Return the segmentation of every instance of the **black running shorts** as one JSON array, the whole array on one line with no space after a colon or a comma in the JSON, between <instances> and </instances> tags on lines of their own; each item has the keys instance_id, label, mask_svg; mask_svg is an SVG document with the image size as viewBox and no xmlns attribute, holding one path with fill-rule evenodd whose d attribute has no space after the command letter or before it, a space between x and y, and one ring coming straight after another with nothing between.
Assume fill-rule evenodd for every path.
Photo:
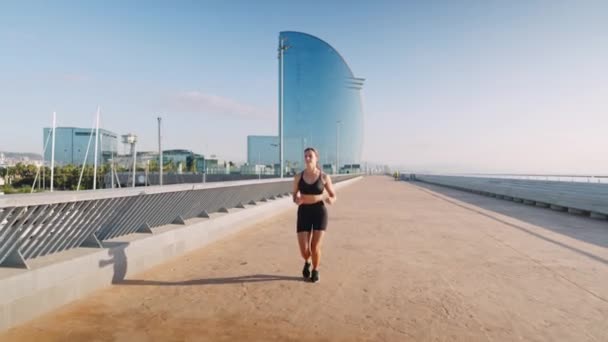
<instances>
[{"instance_id":1,"label":"black running shorts","mask_svg":"<svg viewBox=\"0 0 608 342\"><path fill-rule=\"evenodd\" d=\"M328 217L327 210L323 202L318 202L314 204L305 205L301 205L298 207L297 220L297 232L309 232L313 230L326 230L328 221Z\"/></svg>"}]
</instances>

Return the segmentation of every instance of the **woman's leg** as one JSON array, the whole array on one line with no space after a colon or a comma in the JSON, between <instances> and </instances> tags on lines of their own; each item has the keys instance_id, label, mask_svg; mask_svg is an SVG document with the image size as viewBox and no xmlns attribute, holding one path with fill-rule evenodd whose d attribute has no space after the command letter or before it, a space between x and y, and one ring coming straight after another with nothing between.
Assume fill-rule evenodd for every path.
<instances>
[{"instance_id":1,"label":"woman's leg","mask_svg":"<svg viewBox=\"0 0 608 342\"><path fill-rule=\"evenodd\" d=\"M310 242L312 233L308 232L298 232L298 241L300 249L301 255L305 259L305 263L302 270L302 274L304 278L309 278L311 273L310 272L310 267L311 263L310 263L309 259L311 255Z\"/></svg>"},{"instance_id":2,"label":"woman's leg","mask_svg":"<svg viewBox=\"0 0 608 342\"><path fill-rule=\"evenodd\" d=\"M311 245L311 250L313 270L317 270L319 266L321 258L321 248L324 234L324 230L313 230Z\"/></svg>"},{"instance_id":3,"label":"woman's leg","mask_svg":"<svg viewBox=\"0 0 608 342\"><path fill-rule=\"evenodd\" d=\"M311 249L313 269L310 275L310 280L313 282L319 282L319 272L318 270L320 262L321 256L321 247L324 234L324 230L313 230L311 245Z\"/></svg>"},{"instance_id":4,"label":"woman's leg","mask_svg":"<svg viewBox=\"0 0 608 342\"><path fill-rule=\"evenodd\" d=\"M299 232L297 233L298 237L298 241L302 258L307 262L308 262L311 256L311 248L310 244L311 238L311 234L308 230L304 232Z\"/></svg>"}]
</instances>

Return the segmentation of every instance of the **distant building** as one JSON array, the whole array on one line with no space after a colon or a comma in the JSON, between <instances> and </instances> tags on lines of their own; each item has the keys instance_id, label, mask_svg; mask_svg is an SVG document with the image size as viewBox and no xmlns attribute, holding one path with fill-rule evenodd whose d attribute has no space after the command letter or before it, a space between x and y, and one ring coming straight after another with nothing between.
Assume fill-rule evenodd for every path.
<instances>
[{"instance_id":1,"label":"distant building","mask_svg":"<svg viewBox=\"0 0 608 342\"><path fill-rule=\"evenodd\" d=\"M230 168L229 163L221 159L219 159L216 155L212 155L207 159L205 161L205 173L210 174L229 174L230 172Z\"/></svg>"},{"instance_id":2,"label":"distant building","mask_svg":"<svg viewBox=\"0 0 608 342\"><path fill-rule=\"evenodd\" d=\"M266 174L266 168L264 165L256 164L248 164L240 166L240 173L244 175L257 175Z\"/></svg>"},{"instance_id":3,"label":"distant building","mask_svg":"<svg viewBox=\"0 0 608 342\"><path fill-rule=\"evenodd\" d=\"M203 173L206 167L206 160L204 156L184 149L163 150L163 165L173 164L173 165L177 171L185 172L189 171L199 173ZM146 165L150 162L154 162L156 166L158 162L158 152L142 151L137 153L137 157L136 164L138 168L146 168ZM132 168L133 160L131 155L122 155L115 157L115 164L130 169Z\"/></svg>"},{"instance_id":4,"label":"distant building","mask_svg":"<svg viewBox=\"0 0 608 342\"><path fill-rule=\"evenodd\" d=\"M136 152L137 157L136 164L137 168L145 168L148 163L153 161L158 163L158 153L156 152L140 151L142 152ZM124 154L126 155L120 155L114 156L113 160L115 165L119 167L122 167L127 169L131 169L133 165L133 159L132 155Z\"/></svg>"},{"instance_id":5,"label":"distant building","mask_svg":"<svg viewBox=\"0 0 608 342\"><path fill-rule=\"evenodd\" d=\"M183 149L175 149L171 150L163 150L163 162L164 164L168 163L172 163L177 166L181 164L183 168L185 168L189 158L192 158L194 154L192 151Z\"/></svg>"},{"instance_id":6,"label":"distant building","mask_svg":"<svg viewBox=\"0 0 608 342\"><path fill-rule=\"evenodd\" d=\"M336 172L335 165L333 164L324 164L322 165L323 171L324 173L329 174L334 174Z\"/></svg>"},{"instance_id":7,"label":"distant building","mask_svg":"<svg viewBox=\"0 0 608 342\"><path fill-rule=\"evenodd\" d=\"M283 58L283 94L284 162L290 173L301 171L305 167L303 153L305 147L315 147L320 154L319 164L338 164L338 171L351 171L352 167L347 170L343 169L344 165L360 164L363 144L363 112L360 93L365 79L355 77L351 69L339 52L326 42L306 33L288 31L280 33L279 40L287 46Z\"/></svg>"},{"instance_id":8,"label":"distant building","mask_svg":"<svg viewBox=\"0 0 608 342\"><path fill-rule=\"evenodd\" d=\"M32 153L7 152L0 152L0 167L5 167L3 168L14 166L20 163L27 165L34 165L38 166L42 165L42 156Z\"/></svg>"},{"instance_id":9,"label":"distant building","mask_svg":"<svg viewBox=\"0 0 608 342\"><path fill-rule=\"evenodd\" d=\"M206 160L204 156L200 154L195 153L191 150L177 149L172 150L167 150L163 151L163 162L166 166L167 163L173 163L177 168L183 172L187 171L191 171L199 173L203 173L206 167Z\"/></svg>"},{"instance_id":10,"label":"distant building","mask_svg":"<svg viewBox=\"0 0 608 342\"><path fill-rule=\"evenodd\" d=\"M360 164L346 164L342 166L340 170L340 173L348 173L346 174L353 173L360 173L362 172Z\"/></svg>"},{"instance_id":11,"label":"distant building","mask_svg":"<svg viewBox=\"0 0 608 342\"><path fill-rule=\"evenodd\" d=\"M86 165L94 165L95 149L95 131L88 128L62 127L57 127L55 139L55 165L82 165L86 159ZM117 154L118 135L110 131L99 129L100 138L98 142L98 163L105 163ZM52 150L52 138L50 135L51 128L43 128L43 148L46 143L46 149L44 152L44 161L49 165L51 161Z\"/></svg>"}]
</instances>

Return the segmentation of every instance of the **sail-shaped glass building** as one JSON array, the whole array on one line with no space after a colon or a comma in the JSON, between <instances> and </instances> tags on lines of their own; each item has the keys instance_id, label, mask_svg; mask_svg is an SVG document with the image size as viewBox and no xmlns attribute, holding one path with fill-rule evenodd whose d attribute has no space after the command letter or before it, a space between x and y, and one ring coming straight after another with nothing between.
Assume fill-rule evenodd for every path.
<instances>
[{"instance_id":1,"label":"sail-shaped glass building","mask_svg":"<svg viewBox=\"0 0 608 342\"><path fill-rule=\"evenodd\" d=\"M323 40L305 33L286 31L279 34L279 42L283 44L283 109L284 147L284 167L297 172L304 168L303 151L308 146L316 147L320 154L320 164L333 167L339 164L339 169L346 165L360 164L363 144L363 113L360 93L364 80L355 76L343 57L331 46Z\"/></svg>"}]
</instances>

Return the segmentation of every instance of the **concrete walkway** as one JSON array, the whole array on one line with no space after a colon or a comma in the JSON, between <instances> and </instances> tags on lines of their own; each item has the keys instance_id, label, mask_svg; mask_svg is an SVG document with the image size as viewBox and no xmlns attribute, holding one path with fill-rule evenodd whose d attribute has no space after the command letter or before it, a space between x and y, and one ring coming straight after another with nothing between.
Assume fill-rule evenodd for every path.
<instances>
[{"instance_id":1,"label":"concrete walkway","mask_svg":"<svg viewBox=\"0 0 608 342\"><path fill-rule=\"evenodd\" d=\"M0 334L0 341L190 341L276 340L377 341L608 341L608 223L460 192L394 181L387 177L368 177L340 190L338 202L330 208L330 222L324 248L320 283L312 284L300 279L301 266L295 234L295 207L271 220L96 293L88 298Z\"/></svg>"}]
</instances>

